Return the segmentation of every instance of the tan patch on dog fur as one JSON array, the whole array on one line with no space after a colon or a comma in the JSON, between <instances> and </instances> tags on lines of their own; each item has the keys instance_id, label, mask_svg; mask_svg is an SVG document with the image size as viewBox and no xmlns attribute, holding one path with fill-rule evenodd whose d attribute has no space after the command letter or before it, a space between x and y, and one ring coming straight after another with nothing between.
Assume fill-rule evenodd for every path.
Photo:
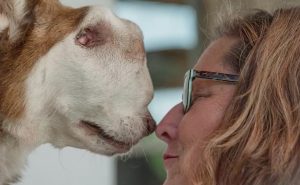
<instances>
[{"instance_id":1,"label":"tan patch on dog fur","mask_svg":"<svg viewBox=\"0 0 300 185\"><path fill-rule=\"evenodd\" d=\"M145 52L143 42L141 39L133 39L131 42L130 46L132 47L127 48L124 54L124 57L130 59L134 58L140 60L141 60L146 57L145 56L144 54Z\"/></svg>"},{"instance_id":2,"label":"tan patch on dog fur","mask_svg":"<svg viewBox=\"0 0 300 185\"><path fill-rule=\"evenodd\" d=\"M89 8L85 7L78 9L72 9L67 7L63 7L57 0L29 0L27 6L28 8L34 10L25 16L25 24L22 25L20 36L17 42L12 43L9 39L8 34L8 30L3 31L0 35L0 109L0 113L11 119L20 117L24 110L24 83L29 73L37 60L48 52L51 47L61 40L68 34L75 30L87 13L88 9Z\"/></svg>"}]
</instances>

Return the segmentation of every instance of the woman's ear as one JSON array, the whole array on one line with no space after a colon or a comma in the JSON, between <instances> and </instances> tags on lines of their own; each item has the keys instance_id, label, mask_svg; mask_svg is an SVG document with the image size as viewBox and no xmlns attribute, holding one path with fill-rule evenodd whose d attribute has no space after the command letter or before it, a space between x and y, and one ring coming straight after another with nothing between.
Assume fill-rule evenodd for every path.
<instances>
[{"instance_id":1,"label":"woman's ear","mask_svg":"<svg viewBox=\"0 0 300 185\"><path fill-rule=\"evenodd\" d=\"M22 33L23 33L27 31L28 25L32 23L34 18L33 15L33 10L35 6L38 2L40 0L1 0L0 3L0 33L4 31L7 31L7 37L11 43L13 43L19 39L22 35Z\"/></svg>"}]
</instances>

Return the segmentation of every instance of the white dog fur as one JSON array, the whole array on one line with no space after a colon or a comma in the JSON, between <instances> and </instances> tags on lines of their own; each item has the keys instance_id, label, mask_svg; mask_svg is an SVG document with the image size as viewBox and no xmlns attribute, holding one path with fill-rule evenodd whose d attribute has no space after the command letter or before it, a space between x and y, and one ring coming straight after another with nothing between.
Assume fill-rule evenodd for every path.
<instances>
[{"instance_id":1,"label":"white dog fur","mask_svg":"<svg viewBox=\"0 0 300 185\"><path fill-rule=\"evenodd\" d=\"M19 178L27 157L32 150L44 143L50 143L59 148L70 146L85 149L96 153L108 155L126 152L143 137L153 132L155 125L146 107L153 97L153 89L147 66L141 31L135 24L117 17L107 9L100 7L86 7L79 9L64 8L57 0L8 0L0 2L0 185L6 185L16 182Z\"/></svg>"}]
</instances>

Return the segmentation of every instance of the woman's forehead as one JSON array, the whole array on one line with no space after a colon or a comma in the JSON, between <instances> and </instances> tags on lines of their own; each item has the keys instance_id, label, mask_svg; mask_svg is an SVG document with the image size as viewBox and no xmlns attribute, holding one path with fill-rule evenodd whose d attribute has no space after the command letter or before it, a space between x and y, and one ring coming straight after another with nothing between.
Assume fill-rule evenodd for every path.
<instances>
[{"instance_id":1,"label":"woman's forehead","mask_svg":"<svg viewBox=\"0 0 300 185\"><path fill-rule=\"evenodd\" d=\"M231 51L231 49L235 44L238 40L235 38L225 37L221 37L211 43L204 51L200 57L198 61L194 67L194 69L202 71L211 71L215 72L232 73L233 71L229 65L225 62L226 55Z\"/></svg>"}]
</instances>

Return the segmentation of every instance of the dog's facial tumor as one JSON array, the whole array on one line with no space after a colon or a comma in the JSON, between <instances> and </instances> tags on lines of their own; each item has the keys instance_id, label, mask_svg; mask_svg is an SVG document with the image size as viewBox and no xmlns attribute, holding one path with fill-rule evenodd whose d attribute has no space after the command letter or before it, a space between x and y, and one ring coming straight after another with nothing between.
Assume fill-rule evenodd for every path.
<instances>
[{"instance_id":1,"label":"dog's facial tumor","mask_svg":"<svg viewBox=\"0 0 300 185\"><path fill-rule=\"evenodd\" d=\"M20 125L10 130L19 130L11 133L19 137L28 138L28 131L32 131L30 137L35 139L28 139L29 142L43 143L49 142L58 147L72 146L87 149L94 152L110 155L116 153L126 152L143 137L149 134L154 130L155 126L147 107L153 96L153 89L147 66L141 31L135 24L117 17L108 10L101 7L88 7L81 9L73 9L64 7L54 0L35 0L36 4L31 11L33 17L30 29L27 26L26 38L22 43L22 51L16 61L20 61L17 65L22 65L22 60L27 62L22 75L10 74L18 82L23 79L24 85L19 85L17 90L24 91L24 109L20 115L15 115Z\"/></svg>"}]
</instances>

